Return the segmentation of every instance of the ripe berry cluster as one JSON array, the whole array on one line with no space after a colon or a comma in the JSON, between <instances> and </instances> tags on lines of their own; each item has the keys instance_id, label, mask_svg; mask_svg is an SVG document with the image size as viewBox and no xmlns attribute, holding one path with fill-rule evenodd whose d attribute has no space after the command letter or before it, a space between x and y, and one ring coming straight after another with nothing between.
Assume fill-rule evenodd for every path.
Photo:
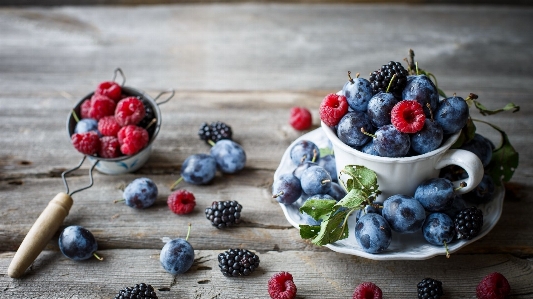
<instances>
[{"instance_id":1,"label":"ripe berry cluster","mask_svg":"<svg viewBox=\"0 0 533 299\"><path fill-rule=\"evenodd\" d=\"M80 152L86 155L97 156L104 158L116 158L125 155L129 156L134 155L146 147L151 136L147 130L154 119L153 110L145 99L125 94L121 86L114 82L106 81L99 84L92 95L81 103L78 115L82 118L77 121L71 140L74 147Z\"/></svg>"}]
</instances>

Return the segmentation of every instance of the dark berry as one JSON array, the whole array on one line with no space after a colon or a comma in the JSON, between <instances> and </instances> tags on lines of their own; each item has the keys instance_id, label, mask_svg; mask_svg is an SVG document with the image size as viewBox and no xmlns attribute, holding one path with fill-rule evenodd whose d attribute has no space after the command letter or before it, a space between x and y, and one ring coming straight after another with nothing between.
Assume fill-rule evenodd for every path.
<instances>
[{"instance_id":1,"label":"dark berry","mask_svg":"<svg viewBox=\"0 0 533 299\"><path fill-rule=\"evenodd\" d=\"M96 256L95 253L98 247L97 242L92 233L88 230L80 226L73 225L65 228L61 233L58 240L60 250L65 256L69 258L77 261L84 260L91 258L92 256Z\"/></svg>"},{"instance_id":2,"label":"dark berry","mask_svg":"<svg viewBox=\"0 0 533 299\"><path fill-rule=\"evenodd\" d=\"M457 238L462 239L470 240L477 236L481 230L483 225L483 215L482 211L478 209L474 206L462 210L458 212L454 220L455 229L457 233Z\"/></svg>"},{"instance_id":3,"label":"dark berry","mask_svg":"<svg viewBox=\"0 0 533 299\"><path fill-rule=\"evenodd\" d=\"M375 284L371 282L363 282L356 287L354 291L352 299L382 299L382 292L380 288Z\"/></svg>"},{"instance_id":4,"label":"dark berry","mask_svg":"<svg viewBox=\"0 0 533 299\"><path fill-rule=\"evenodd\" d=\"M400 62L396 62L390 61L388 64L384 65L378 70L375 71L370 74L369 81L374 94L381 92L389 92L395 94L396 98L401 98L402 92L407 83L408 71L404 68Z\"/></svg>"},{"instance_id":5,"label":"dark berry","mask_svg":"<svg viewBox=\"0 0 533 299\"><path fill-rule=\"evenodd\" d=\"M420 154L424 154L434 150L438 148L441 144L443 140L444 136L442 129L438 123L427 118L426 119L423 128L419 131L415 133L410 135L411 143L411 147L416 153Z\"/></svg>"},{"instance_id":6,"label":"dark berry","mask_svg":"<svg viewBox=\"0 0 533 299\"><path fill-rule=\"evenodd\" d=\"M472 203L479 204L486 203L492 200L495 189L494 179L489 175L485 174L484 175L481 181L474 189L467 193L463 195L464 199Z\"/></svg>"},{"instance_id":7,"label":"dark berry","mask_svg":"<svg viewBox=\"0 0 533 299\"><path fill-rule=\"evenodd\" d=\"M149 138L148 132L143 128L133 125L128 125L121 128L117 134L118 139L121 146L121 152L126 155L133 155L137 153L143 149L148 144Z\"/></svg>"},{"instance_id":8,"label":"dark berry","mask_svg":"<svg viewBox=\"0 0 533 299\"><path fill-rule=\"evenodd\" d=\"M494 272L484 277L482 281L478 285L476 289L476 294L478 299L503 299L507 298L510 293L511 288L507 279L500 273Z\"/></svg>"},{"instance_id":9,"label":"dark berry","mask_svg":"<svg viewBox=\"0 0 533 299\"><path fill-rule=\"evenodd\" d=\"M418 290L418 298L421 299L440 299L443 294L442 282L441 281L430 278L426 278L419 282L417 286Z\"/></svg>"},{"instance_id":10,"label":"dark berry","mask_svg":"<svg viewBox=\"0 0 533 299\"><path fill-rule=\"evenodd\" d=\"M182 274L191 268L194 262L194 250L190 243L186 239L180 238L176 238L166 243L163 247L160 254L160 262L163 268L168 272L173 275Z\"/></svg>"},{"instance_id":11,"label":"dark berry","mask_svg":"<svg viewBox=\"0 0 533 299\"><path fill-rule=\"evenodd\" d=\"M306 130L310 128L312 124L312 116L310 112L307 108L303 107L293 107L290 111L290 115L289 122L292 127L297 130Z\"/></svg>"},{"instance_id":12,"label":"dark berry","mask_svg":"<svg viewBox=\"0 0 533 299\"><path fill-rule=\"evenodd\" d=\"M180 215L187 214L193 211L196 204L195 197L192 193L184 189L180 189L173 192L168 196L167 200L167 204L170 210L176 214Z\"/></svg>"},{"instance_id":13,"label":"dark berry","mask_svg":"<svg viewBox=\"0 0 533 299\"><path fill-rule=\"evenodd\" d=\"M151 132L152 127L148 128L147 128L150 123L152 122L155 117L154 109L152 107L146 100L142 99L141 101L142 101L145 111L145 115L144 117L137 125L146 129L150 131L148 132L153 133Z\"/></svg>"},{"instance_id":14,"label":"dark berry","mask_svg":"<svg viewBox=\"0 0 533 299\"><path fill-rule=\"evenodd\" d=\"M275 179L273 184L272 191L272 198L276 199L280 203L287 205L290 205L299 199L302 193L301 181L294 174L290 173L282 174L279 178ZM315 163L304 163L301 165L312 165Z\"/></svg>"},{"instance_id":15,"label":"dark berry","mask_svg":"<svg viewBox=\"0 0 533 299\"><path fill-rule=\"evenodd\" d=\"M218 255L219 267L224 276L230 277L245 276L250 275L253 271L259 267L260 260L258 255L248 250L244 249L230 249Z\"/></svg>"},{"instance_id":16,"label":"dark berry","mask_svg":"<svg viewBox=\"0 0 533 299\"><path fill-rule=\"evenodd\" d=\"M242 207L237 201L214 201L211 206L206 208L205 211L206 218L212 223L212 225L219 229L221 229L239 224L241 215Z\"/></svg>"},{"instance_id":17,"label":"dark berry","mask_svg":"<svg viewBox=\"0 0 533 299\"><path fill-rule=\"evenodd\" d=\"M269 279L268 284L268 290L269 294L272 299L292 299L296 298L297 288L293 280L293 276L288 272L280 272L275 274Z\"/></svg>"},{"instance_id":18,"label":"dark berry","mask_svg":"<svg viewBox=\"0 0 533 299\"><path fill-rule=\"evenodd\" d=\"M113 299L158 299L155 290L151 285L143 283L139 283L132 287L127 287L119 291L117 295Z\"/></svg>"},{"instance_id":19,"label":"dark berry","mask_svg":"<svg viewBox=\"0 0 533 299\"><path fill-rule=\"evenodd\" d=\"M463 98L454 96L445 99L439 102L438 106L434 114L435 121L440 124L445 134L453 134L457 132L463 128L468 121L469 113L469 108L466 102Z\"/></svg>"},{"instance_id":20,"label":"dark berry","mask_svg":"<svg viewBox=\"0 0 533 299\"><path fill-rule=\"evenodd\" d=\"M357 111L352 112L348 112L341 120L338 125L337 130L337 135L340 140L344 143L351 147L355 148L360 147L366 144L372 138L363 132L371 133L373 129L372 125L368 118L366 113Z\"/></svg>"},{"instance_id":21,"label":"dark berry","mask_svg":"<svg viewBox=\"0 0 533 299\"><path fill-rule=\"evenodd\" d=\"M391 111L391 123L395 126L397 130L403 133L414 133L419 131L423 128L424 124L426 118L423 110L421 105L417 101L413 100L402 100L395 105Z\"/></svg>"},{"instance_id":22,"label":"dark berry","mask_svg":"<svg viewBox=\"0 0 533 299\"><path fill-rule=\"evenodd\" d=\"M322 101L319 110L319 114L322 121L328 126L332 127L338 124L341 119L348 111L348 103L346 97L342 95L332 94L328 94Z\"/></svg>"},{"instance_id":23,"label":"dark berry","mask_svg":"<svg viewBox=\"0 0 533 299\"><path fill-rule=\"evenodd\" d=\"M211 123L209 126L207 123L202 123L199 129L198 134L201 140L203 140L207 143L215 143L220 140L225 139L232 139L232 128L228 125L220 121Z\"/></svg>"},{"instance_id":24,"label":"dark berry","mask_svg":"<svg viewBox=\"0 0 533 299\"><path fill-rule=\"evenodd\" d=\"M121 100L117 103L114 115L117 122L120 126L137 125L145 116L145 110L144 106L142 102L139 98L131 96L132 97L127 97Z\"/></svg>"},{"instance_id":25,"label":"dark berry","mask_svg":"<svg viewBox=\"0 0 533 299\"><path fill-rule=\"evenodd\" d=\"M86 155L93 155L97 154L101 146L99 137L96 131L90 131L82 133L76 133L71 136L71 141L75 149L82 153Z\"/></svg>"},{"instance_id":26,"label":"dark berry","mask_svg":"<svg viewBox=\"0 0 533 299\"><path fill-rule=\"evenodd\" d=\"M130 183L124 190L123 194L123 198L128 206L135 208L145 208L149 207L154 204L157 198L158 194L158 190L157 186L151 179L147 178L137 178Z\"/></svg>"}]
</instances>

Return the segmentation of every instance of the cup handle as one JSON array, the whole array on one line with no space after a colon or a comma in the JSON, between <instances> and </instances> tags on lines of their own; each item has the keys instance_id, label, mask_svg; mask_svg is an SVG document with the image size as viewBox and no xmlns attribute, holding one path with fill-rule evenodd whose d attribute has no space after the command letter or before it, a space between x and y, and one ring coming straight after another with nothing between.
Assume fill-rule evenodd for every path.
<instances>
[{"instance_id":1,"label":"cup handle","mask_svg":"<svg viewBox=\"0 0 533 299\"><path fill-rule=\"evenodd\" d=\"M443 155L435 165L435 169L440 169L450 165L456 165L462 167L468 174L468 178L461 180L452 182L456 189L456 194L463 194L468 192L472 190L479 184L483 177L484 173L484 169L482 163L478 157L472 152L460 149L451 149L444 153ZM459 188L462 182L466 182L466 187Z\"/></svg>"}]
</instances>

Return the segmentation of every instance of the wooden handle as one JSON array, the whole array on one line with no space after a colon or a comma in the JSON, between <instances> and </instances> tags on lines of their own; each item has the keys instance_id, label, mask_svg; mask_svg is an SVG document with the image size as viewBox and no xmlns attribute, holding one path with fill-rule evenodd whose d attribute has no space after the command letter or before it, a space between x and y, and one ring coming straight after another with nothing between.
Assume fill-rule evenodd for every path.
<instances>
[{"instance_id":1,"label":"wooden handle","mask_svg":"<svg viewBox=\"0 0 533 299\"><path fill-rule=\"evenodd\" d=\"M73 204L73 200L68 194L61 192L52 199L33 225L19 247L8 269L8 275L13 278L17 278L23 275L26 270L33 262L51 239L63 222Z\"/></svg>"}]
</instances>

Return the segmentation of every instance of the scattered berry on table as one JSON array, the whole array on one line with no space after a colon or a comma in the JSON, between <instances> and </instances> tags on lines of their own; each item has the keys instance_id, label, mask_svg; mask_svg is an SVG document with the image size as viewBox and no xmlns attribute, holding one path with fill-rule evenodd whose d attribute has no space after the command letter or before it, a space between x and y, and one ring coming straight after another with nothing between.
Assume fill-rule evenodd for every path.
<instances>
[{"instance_id":1,"label":"scattered berry on table","mask_svg":"<svg viewBox=\"0 0 533 299\"><path fill-rule=\"evenodd\" d=\"M115 82L111 81L106 81L99 83L95 90L95 94L98 94L106 96L116 102L117 102L121 99L122 95L122 89L120 85Z\"/></svg>"},{"instance_id":2,"label":"scattered berry on table","mask_svg":"<svg viewBox=\"0 0 533 299\"><path fill-rule=\"evenodd\" d=\"M328 94L322 101L319 110L319 114L322 121L327 125L331 127L336 126L342 118L348 111L349 106L346 97L342 95L332 94Z\"/></svg>"},{"instance_id":3,"label":"scattered berry on table","mask_svg":"<svg viewBox=\"0 0 533 299\"><path fill-rule=\"evenodd\" d=\"M67 257L73 260L79 261L88 259L94 256L99 259L102 259L95 254L95 253L98 248L97 242L92 233L88 230L80 226L73 225L68 227L64 228L59 237L58 241L61 252Z\"/></svg>"},{"instance_id":4,"label":"scattered berry on table","mask_svg":"<svg viewBox=\"0 0 533 299\"><path fill-rule=\"evenodd\" d=\"M230 249L218 255L219 267L223 275L228 277L247 276L251 274L256 269L259 267L260 260L258 255L246 249Z\"/></svg>"},{"instance_id":5,"label":"scattered berry on table","mask_svg":"<svg viewBox=\"0 0 533 299\"><path fill-rule=\"evenodd\" d=\"M145 115L145 109L143 104L141 100L137 97L131 96L123 99L118 102L115 109L114 114L116 120L120 126L135 125L139 123L143 119Z\"/></svg>"},{"instance_id":6,"label":"scattered berry on table","mask_svg":"<svg viewBox=\"0 0 533 299\"><path fill-rule=\"evenodd\" d=\"M345 114L338 124L337 129L337 135L340 140L344 143L351 147L355 148L360 147L364 145L371 140L371 137L363 132L370 133L374 131L374 130L366 113L361 112L357 111L353 111Z\"/></svg>"},{"instance_id":7,"label":"scattered berry on table","mask_svg":"<svg viewBox=\"0 0 533 299\"><path fill-rule=\"evenodd\" d=\"M425 113L426 117L431 117L431 114L437 109L439 100L439 96L438 91L436 87L432 81L425 75L418 75L414 76L408 76L406 85L402 92L402 100L415 100L422 106Z\"/></svg>"},{"instance_id":8,"label":"scattered berry on table","mask_svg":"<svg viewBox=\"0 0 533 299\"><path fill-rule=\"evenodd\" d=\"M121 125L119 125L114 116L105 116L98 121L97 126L98 130L100 131L102 135L107 136L117 136L118 132L121 128Z\"/></svg>"},{"instance_id":9,"label":"scattered berry on table","mask_svg":"<svg viewBox=\"0 0 533 299\"><path fill-rule=\"evenodd\" d=\"M443 130L444 134L453 134L457 132L463 128L467 122L469 117L469 109L468 105L464 99L460 97L454 96L445 99L439 102L438 106L434 114L435 121L440 124Z\"/></svg>"},{"instance_id":10,"label":"scattered berry on table","mask_svg":"<svg viewBox=\"0 0 533 299\"><path fill-rule=\"evenodd\" d=\"M196 204L195 198L194 194L184 189L180 189L173 192L169 195L167 200L167 204L170 210L176 214L181 215L188 214L192 212Z\"/></svg>"},{"instance_id":11,"label":"scattered berry on table","mask_svg":"<svg viewBox=\"0 0 533 299\"><path fill-rule=\"evenodd\" d=\"M358 244L360 245L362 250L369 253L378 253L387 249L392 241L392 231L388 223L382 215L375 213L367 213L359 218L355 226L355 237Z\"/></svg>"},{"instance_id":12,"label":"scattered berry on table","mask_svg":"<svg viewBox=\"0 0 533 299\"><path fill-rule=\"evenodd\" d=\"M141 283L131 287L127 287L119 291L117 295L113 299L158 299L155 290L151 285L145 283Z\"/></svg>"},{"instance_id":13,"label":"scattered berry on table","mask_svg":"<svg viewBox=\"0 0 533 299\"><path fill-rule=\"evenodd\" d=\"M187 242L190 231L190 224L189 226L189 230L186 238L177 238L170 241L165 244L162 249L160 255L160 262L163 268L168 272L173 275L182 274L186 272L193 265L194 261L194 249L188 241Z\"/></svg>"},{"instance_id":14,"label":"scattered berry on table","mask_svg":"<svg viewBox=\"0 0 533 299\"><path fill-rule=\"evenodd\" d=\"M89 118L86 118L79 120L76 124L74 131L74 133L82 133L90 131L97 131L97 133L101 133L98 129L98 123L99 122L94 119Z\"/></svg>"},{"instance_id":15,"label":"scattered berry on table","mask_svg":"<svg viewBox=\"0 0 533 299\"><path fill-rule=\"evenodd\" d=\"M216 142L210 150L210 155L215 159L218 169L223 173L233 174L243 169L245 165L246 161L246 154L242 146L232 140L227 139L223 139Z\"/></svg>"},{"instance_id":16,"label":"scattered berry on table","mask_svg":"<svg viewBox=\"0 0 533 299\"><path fill-rule=\"evenodd\" d=\"M457 239L463 239L470 240L477 236L480 232L482 228L483 224L483 215L482 211L474 206L459 211L455 217L454 221L455 229L457 233Z\"/></svg>"},{"instance_id":17,"label":"scattered berry on table","mask_svg":"<svg viewBox=\"0 0 533 299\"><path fill-rule=\"evenodd\" d=\"M430 278L426 278L424 279L418 283L417 287L418 291L418 298L421 299L440 299L443 294L442 282L438 280Z\"/></svg>"},{"instance_id":18,"label":"scattered berry on table","mask_svg":"<svg viewBox=\"0 0 533 299\"><path fill-rule=\"evenodd\" d=\"M208 125L207 123L202 123L198 132L200 139L205 141L206 143L215 142L215 143L223 139L232 139L233 132L231 127L225 123L220 121L216 121Z\"/></svg>"},{"instance_id":19,"label":"scattered berry on table","mask_svg":"<svg viewBox=\"0 0 533 299\"><path fill-rule=\"evenodd\" d=\"M293 203L299 199L302 194L301 182L294 174L290 173L286 173L281 175L277 178L274 181L272 189L272 197L282 204L289 205Z\"/></svg>"},{"instance_id":20,"label":"scattered berry on table","mask_svg":"<svg viewBox=\"0 0 533 299\"><path fill-rule=\"evenodd\" d=\"M382 299L382 290L375 284L371 282L363 282L356 287L354 291L352 299Z\"/></svg>"},{"instance_id":21,"label":"scattered berry on table","mask_svg":"<svg viewBox=\"0 0 533 299\"><path fill-rule=\"evenodd\" d=\"M426 213L423 206L421 205L419 201L407 195L398 194L389 197L384 201L382 213L384 218L385 218L393 230L400 233L412 233L418 231L422 228L426 217Z\"/></svg>"},{"instance_id":22,"label":"scattered berry on table","mask_svg":"<svg viewBox=\"0 0 533 299\"><path fill-rule=\"evenodd\" d=\"M155 202L157 198L158 194L158 190L157 186L151 179L147 178L137 178L127 185L123 193L123 198L126 204L131 207L140 209L145 208L152 206Z\"/></svg>"},{"instance_id":23,"label":"scattered berry on table","mask_svg":"<svg viewBox=\"0 0 533 299\"><path fill-rule=\"evenodd\" d=\"M304 162L316 162L320 157L320 151L317 145L311 141L307 140L300 140L293 145L290 150L289 155L292 161L295 165L299 165Z\"/></svg>"},{"instance_id":24,"label":"scattered berry on table","mask_svg":"<svg viewBox=\"0 0 533 299\"><path fill-rule=\"evenodd\" d=\"M103 158L114 158L118 157L122 155L122 153L120 150L120 144L117 137L111 136L102 136L104 137L100 137L100 148L97 155Z\"/></svg>"},{"instance_id":25,"label":"scattered berry on table","mask_svg":"<svg viewBox=\"0 0 533 299\"><path fill-rule=\"evenodd\" d=\"M403 90L407 83L408 71L404 68L400 62L395 62L391 61L387 64L383 65L380 69L375 71L370 74L369 81L374 94L387 91L387 89L397 97L400 98Z\"/></svg>"},{"instance_id":26,"label":"scattered berry on table","mask_svg":"<svg viewBox=\"0 0 533 299\"><path fill-rule=\"evenodd\" d=\"M93 155L97 154L99 150L101 145L100 143L100 139L98 135L95 131L89 131L84 133L76 133L71 136L71 141L75 149L82 153L86 155Z\"/></svg>"},{"instance_id":27,"label":"scattered berry on table","mask_svg":"<svg viewBox=\"0 0 533 299\"><path fill-rule=\"evenodd\" d=\"M307 108L303 107L293 107L290 111L290 115L289 122L292 127L297 130L306 130L310 128L312 124L312 116L310 112Z\"/></svg>"},{"instance_id":28,"label":"scattered berry on table","mask_svg":"<svg viewBox=\"0 0 533 299\"><path fill-rule=\"evenodd\" d=\"M235 201L214 201L211 205L205 209L205 213L206 217L211 223L214 226L218 229L222 229L239 224L242 209L242 205Z\"/></svg>"},{"instance_id":29,"label":"scattered berry on table","mask_svg":"<svg viewBox=\"0 0 533 299\"><path fill-rule=\"evenodd\" d=\"M186 158L182 165L181 170L181 177L173 183L173 185L169 188L172 190L183 180L191 184L201 185L206 184L212 181L216 174L217 167L216 166L216 161L214 157L210 155L206 154L193 154Z\"/></svg>"},{"instance_id":30,"label":"scattered berry on table","mask_svg":"<svg viewBox=\"0 0 533 299\"><path fill-rule=\"evenodd\" d=\"M91 103L91 99L87 99L83 101L80 107L80 117L83 119L90 118Z\"/></svg>"},{"instance_id":31,"label":"scattered berry on table","mask_svg":"<svg viewBox=\"0 0 533 299\"><path fill-rule=\"evenodd\" d=\"M117 104L111 99L103 95L95 94L91 98L90 108L89 113L89 117L98 120L105 116L114 115L116 106Z\"/></svg>"},{"instance_id":32,"label":"scattered berry on table","mask_svg":"<svg viewBox=\"0 0 533 299\"><path fill-rule=\"evenodd\" d=\"M293 276L288 272L283 271L275 274L269 279L268 284L268 293L272 299L292 299L296 298L297 288L293 280Z\"/></svg>"},{"instance_id":33,"label":"scattered berry on table","mask_svg":"<svg viewBox=\"0 0 533 299\"><path fill-rule=\"evenodd\" d=\"M121 146L121 152L125 155L133 155L145 148L149 141L149 136L147 131L143 128L133 125L128 125L121 128L117 134L118 139Z\"/></svg>"},{"instance_id":34,"label":"scattered berry on table","mask_svg":"<svg viewBox=\"0 0 533 299\"><path fill-rule=\"evenodd\" d=\"M366 112L369 101L373 95L369 80L363 78L359 78L359 73L356 74L356 78L354 79L350 76L351 72L348 72L349 81L344 84L342 91L342 94L345 96L349 106L356 111Z\"/></svg>"},{"instance_id":35,"label":"scattered berry on table","mask_svg":"<svg viewBox=\"0 0 533 299\"><path fill-rule=\"evenodd\" d=\"M426 119L423 128L419 131L415 133L410 135L411 141L411 147L416 153L420 154L424 154L434 150L438 148L441 144L444 138L444 134L442 129L438 123L427 118Z\"/></svg>"},{"instance_id":36,"label":"scattered berry on table","mask_svg":"<svg viewBox=\"0 0 533 299\"><path fill-rule=\"evenodd\" d=\"M511 291L511 288L509 283L505 276L497 272L493 272L483 278L476 288L476 294L478 299L503 299L508 298Z\"/></svg>"},{"instance_id":37,"label":"scattered berry on table","mask_svg":"<svg viewBox=\"0 0 533 299\"><path fill-rule=\"evenodd\" d=\"M391 111L391 123L395 126L397 130L403 133L414 133L419 131L423 128L426 117L423 110L421 105L417 101L413 100L404 100L399 102L395 105Z\"/></svg>"}]
</instances>

